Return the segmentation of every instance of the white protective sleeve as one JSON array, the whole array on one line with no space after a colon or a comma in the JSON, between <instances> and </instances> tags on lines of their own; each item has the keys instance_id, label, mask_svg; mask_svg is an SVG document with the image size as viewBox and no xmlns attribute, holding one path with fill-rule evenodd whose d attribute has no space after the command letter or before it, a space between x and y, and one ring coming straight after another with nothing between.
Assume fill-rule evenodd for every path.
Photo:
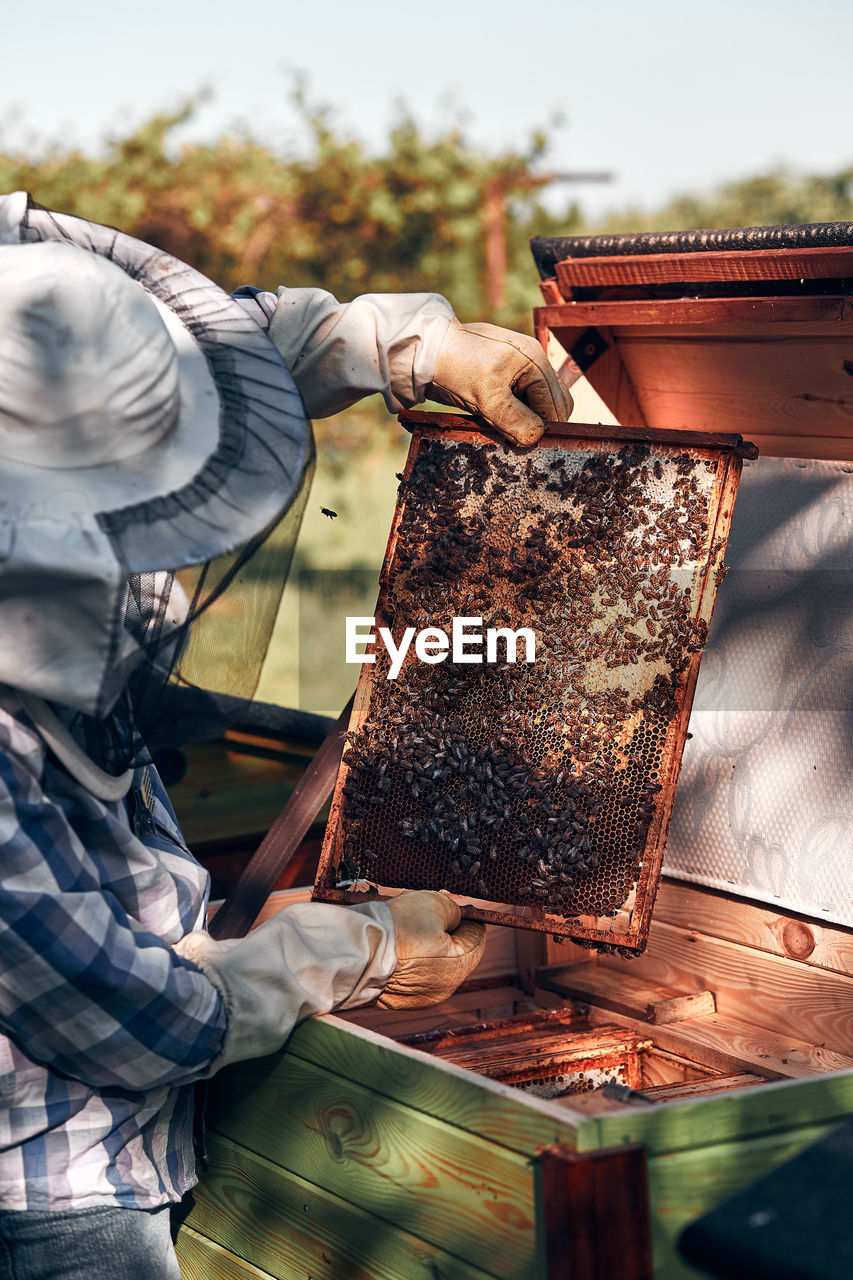
<instances>
[{"instance_id":1,"label":"white protective sleeve","mask_svg":"<svg viewBox=\"0 0 853 1280\"><path fill-rule=\"evenodd\" d=\"M376 902L347 907L311 902L288 906L244 938L218 941L205 932L190 933L174 949L197 965L219 991L226 1007L227 1027L223 1047L206 1074L211 1075L232 1062L263 1056L277 1051L297 1024L310 1015L367 1004L378 996L397 965L392 917L387 904Z\"/></svg>"},{"instance_id":2,"label":"white protective sleeve","mask_svg":"<svg viewBox=\"0 0 853 1280\"><path fill-rule=\"evenodd\" d=\"M434 374L439 350L453 315L451 304L439 294L365 294L348 303L339 303L331 294L316 288L279 288L268 334L292 372L309 418L325 418L372 394L381 393L391 413L423 401ZM257 302L268 315L272 295L262 294Z\"/></svg>"}]
</instances>

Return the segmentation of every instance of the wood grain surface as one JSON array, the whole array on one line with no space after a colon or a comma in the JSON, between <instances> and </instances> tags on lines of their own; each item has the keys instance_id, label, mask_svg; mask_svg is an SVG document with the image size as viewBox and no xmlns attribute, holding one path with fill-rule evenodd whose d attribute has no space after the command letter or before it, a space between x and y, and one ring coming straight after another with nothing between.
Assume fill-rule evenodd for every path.
<instances>
[{"instance_id":1,"label":"wood grain surface","mask_svg":"<svg viewBox=\"0 0 853 1280\"><path fill-rule=\"evenodd\" d=\"M241 1088L210 1096L209 1123L212 1131L250 1148L253 1152L390 1223L438 1246L446 1242L450 1221L459 1224L458 1256L478 1267L505 1275L507 1280L527 1280L535 1258L535 1231L532 1175L529 1161L520 1155L288 1054L280 1060L275 1071Z\"/></svg>"},{"instance_id":2,"label":"wood grain surface","mask_svg":"<svg viewBox=\"0 0 853 1280\"><path fill-rule=\"evenodd\" d=\"M782 1036L788 1036L853 1057L853 977L824 970L784 956L776 955L657 920L652 930L646 952L630 962L630 971L620 957L602 957L601 966L620 974L678 988L683 992L709 990L714 993L718 1014Z\"/></svg>"},{"instance_id":3,"label":"wood grain surface","mask_svg":"<svg viewBox=\"0 0 853 1280\"><path fill-rule=\"evenodd\" d=\"M448 1218L443 1247L427 1243L385 1219L381 1219L229 1141L212 1135L210 1143L211 1171L196 1194L196 1203L189 1220L192 1227L271 1275L289 1280L293 1276L310 1276L314 1280L452 1280L485 1280L488 1274L453 1255L455 1219Z\"/></svg>"},{"instance_id":4,"label":"wood grain surface","mask_svg":"<svg viewBox=\"0 0 853 1280\"><path fill-rule=\"evenodd\" d=\"M676 337L665 330L644 338L625 328L616 343L644 417L650 427L689 427L700 430L720 430L722 425L752 439L755 433L849 438L853 432L853 381L845 370L853 352L853 336L842 331L831 338L745 340L741 337L709 339L701 330L690 336ZM586 375L607 402L613 403L600 385L595 364Z\"/></svg>"},{"instance_id":5,"label":"wood grain surface","mask_svg":"<svg viewBox=\"0 0 853 1280\"><path fill-rule=\"evenodd\" d=\"M769 953L796 959L812 968L823 969L853 977L853 930L789 913L784 913L714 890L695 887L664 876L660 882L655 910L655 921L675 925L699 933L724 939ZM559 962L563 948L548 946L548 963Z\"/></svg>"},{"instance_id":6,"label":"wood grain surface","mask_svg":"<svg viewBox=\"0 0 853 1280\"><path fill-rule=\"evenodd\" d=\"M534 1101L510 1087L475 1076L462 1069L414 1049L394 1043L370 1030L349 1026L333 1016L311 1019L298 1028L287 1045L290 1053L355 1082L369 1085L378 1094L429 1114L449 1124L527 1156L534 1155L537 1147L550 1142L573 1142L572 1116L541 1101ZM237 1087L251 1087L251 1082L268 1072L275 1060L233 1068L247 1079Z\"/></svg>"},{"instance_id":7,"label":"wood grain surface","mask_svg":"<svg viewBox=\"0 0 853 1280\"><path fill-rule=\"evenodd\" d=\"M624 1109L618 1113L586 1118L578 1127L578 1150L596 1149L634 1142L644 1144L652 1154L663 1154L743 1142L745 1149L752 1140L769 1141L777 1134L782 1136L841 1123L853 1110L853 1071L842 1071L802 1080L778 1080L701 1099L671 1102L666 1105Z\"/></svg>"},{"instance_id":8,"label":"wood grain surface","mask_svg":"<svg viewBox=\"0 0 853 1280\"><path fill-rule=\"evenodd\" d=\"M816 247L803 249L730 250L693 253L670 253L568 258L556 264L556 276L563 294L577 287L614 286L691 282L714 282L829 279L853 276L853 247Z\"/></svg>"},{"instance_id":9,"label":"wood grain surface","mask_svg":"<svg viewBox=\"0 0 853 1280\"><path fill-rule=\"evenodd\" d=\"M562 343L561 331L624 325L660 325L695 324L700 325L788 323L825 324L849 323L853 318L853 300L846 294L815 296L784 296L765 298L691 298L656 300L633 300L573 302L534 308L534 324L553 330Z\"/></svg>"},{"instance_id":10,"label":"wood grain surface","mask_svg":"<svg viewBox=\"0 0 853 1280\"><path fill-rule=\"evenodd\" d=\"M180 1267L182 1280L278 1280L285 1272L272 1273L260 1270L184 1224L180 1231L176 1245L176 1251Z\"/></svg>"}]
</instances>

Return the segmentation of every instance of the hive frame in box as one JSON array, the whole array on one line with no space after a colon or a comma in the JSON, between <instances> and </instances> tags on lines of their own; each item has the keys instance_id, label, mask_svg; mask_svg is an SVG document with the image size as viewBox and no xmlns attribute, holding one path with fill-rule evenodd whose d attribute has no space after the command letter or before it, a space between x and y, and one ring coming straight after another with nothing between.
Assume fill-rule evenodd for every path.
<instances>
[{"instance_id":1,"label":"hive frame in box","mask_svg":"<svg viewBox=\"0 0 853 1280\"><path fill-rule=\"evenodd\" d=\"M537 930L627 952L640 952L645 947L661 865L701 652L692 652L675 697L676 711L665 732L660 751L660 786L634 887L616 911L585 916L552 914L534 905L478 900L459 892L448 879L442 884L418 880L419 887L444 888L449 882L456 896L462 898L464 916L485 921ZM541 447L569 445L580 451L586 443L593 451L609 442L617 449L633 442L679 450L701 450L706 460L713 458L717 468L708 503L706 551L703 571L692 591L694 623L709 623L743 456L755 456L754 446L745 444L740 436L689 432L659 432L578 424L548 423ZM365 901L412 885L394 884L361 888L361 876L356 884L346 885L341 869L346 820L344 791L349 770L345 760L339 772L313 897L332 902ZM423 442L440 436L443 441L480 444L504 443L497 436L456 415L408 413L402 419L414 436L403 480L403 492ZM402 500L395 511L382 572L376 615L377 626L389 621L388 589L397 550L404 505ZM363 665L349 729L356 730L365 722L377 686L371 666Z\"/></svg>"}]
</instances>

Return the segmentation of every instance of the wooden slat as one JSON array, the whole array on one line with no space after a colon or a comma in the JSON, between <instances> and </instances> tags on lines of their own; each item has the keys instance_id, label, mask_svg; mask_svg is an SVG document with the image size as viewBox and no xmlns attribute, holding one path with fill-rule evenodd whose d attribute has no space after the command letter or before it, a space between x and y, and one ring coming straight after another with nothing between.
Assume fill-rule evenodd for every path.
<instances>
[{"instance_id":1,"label":"wooden slat","mask_svg":"<svg viewBox=\"0 0 853 1280\"><path fill-rule=\"evenodd\" d=\"M714 994L707 990L685 995L678 995L651 1002L647 1005L646 1015L650 1023L658 1025L670 1024L701 1016L705 1016L717 1012Z\"/></svg>"},{"instance_id":2,"label":"wooden slat","mask_svg":"<svg viewBox=\"0 0 853 1280\"><path fill-rule=\"evenodd\" d=\"M818 247L806 249L733 250L675 254L671 253L598 257L568 258L556 264L556 276L563 293L577 287L637 285L690 282L719 282L843 278L853 275L853 248Z\"/></svg>"},{"instance_id":3,"label":"wooden slat","mask_svg":"<svg viewBox=\"0 0 853 1280\"><path fill-rule=\"evenodd\" d=\"M597 423L565 422L554 420L543 423L548 444L556 437L558 446L564 441L573 444L587 440L600 441L659 443L676 450L692 447L731 451L751 458L756 454L739 434L718 429L714 431L664 427L656 429L643 425L637 426ZM502 443L502 439L497 433L483 427L472 425L472 420L461 415L408 410L399 415L400 423L409 427L428 428L440 432L443 439L465 443L470 441Z\"/></svg>"},{"instance_id":4,"label":"wooden slat","mask_svg":"<svg viewBox=\"0 0 853 1280\"><path fill-rule=\"evenodd\" d=\"M810 1077L818 1073L853 1068L853 1056L802 1040L792 1035L779 1035L744 1022L714 1014L653 1029L656 1046L690 1057L718 1072L749 1071L764 1075L769 1079ZM649 1034L648 1023L608 1011L591 1010L590 1020L593 1024L613 1022Z\"/></svg>"},{"instance_id":5,"label":"wooden slat","mask_svg":"<svg viewBox=\"0 0 853 1280\"><path fill-rule=\"evenodd\" d=\"M853 977L818 970L803 963L656 921L645 953L631 961L631 976L689 991L713 990L719 1014L783 1036L789 1035L842 1054L853 1055ZM602 957L601 966L625 974L625 964L617 957Z\"/></svg>"},{"instance_id":6,"label":"wooden slat","mask_svg":"<svg viewBox=\"0 0 853 1280\"><path fill-rule=\"evenodd\" d=\"M810 967L824 969L853 977L853 930L761 906L716 890L701 888L664 876L660 883L655 911L655 920L804 962ZM560 962L562 948L549 948L548 963Z\"/></svg>"},{"instance_id":7,"label":"wooden slat","mask_svg":"<svg viewBox=\"0 0 853 1280\"><path fill-rule=\"evenodd\" d=\"M188 1221L193 1228L263 1270L257 1273L279 1277L308 1276L315 1280L430 1280L486 1280L489 1274L454 1255L455 1234L463 1220L448 1216L442 1247L428 1243L303 1178L287 1172L233 1142L211 1134L209 1146L210 1168L195 1195L195 1205Z\"/></svg>"},{"instance_id":8,"label":"wooden slat","mask_svg":"<svg viewBox=\"0 0 853 1280\"><path fill-rule=\"evenodd\" d=\"M786 1142L790 1133L809 1133L846 1119L853 1110L853 1071L849 1070L801 1080L768 1081L761 1086L690 1101L672 1102L664 1106L625 1109L617 1113L586 1118L578 1125L578 1150L597 1149L635 1142L645 1145L651 1154L665 1154L742 1143L745 1153L752 1142L774 1142L774 1135L781 1135Z\"/></svg>"},{"instance_id":9,"label":"wooden slat","mask_svg":"<svg viewBox=\"0 0 853 1280\"><path fill-rule=\"evenodd\" d=\"M677 339L661 330L655 338L635 338L627 329L617 346L647 423L654 428L686 426L699 430L720 430L722 425L753 439L754 433L851 438L853 434L853 380L844 370L851 351L851 340L840 333L833 339L777 343L718 339L710 340L700 333L693 337ZM595 364L586 374L604 399L612 405L599 380Z\"/></svg>"},{"instance_id":10,"label":"wooden slat","mask_svg":"<svg viewBox=\"0 0 853 1280\"><path fill-rule=\"evenodd\" d=\"M811 1076L817 1073L853 1067L853 1057L803 1041L791 1035L781 1036L740 1021L716 1014L656 1028L653 1036L656 1047L687 1057L713 1071L724 1074L743 1071L754 1072L770 1079ZM649 1024L643 1019L634 1018L610 1009L596 1009L590 1008L590 1022L594 1025L616 1024L649 1034ZM543 972L536 998L546 1002L549 990L558 997L576 998L574 982L561 983L558 977Z\"/></svg>"},{"instance_id":11,"label":"wooden slat","mask_svg":"<svg viewBox=\"0 0 853 1280\"><path fill-rule=\"evenodd\" d=\"M824 323L849 322L853 317L853 301L848 295L823 295L803 297L742 298L692 298L657 300L633 300L574 302L534 308L534 321L538 325L552 329L562 342L561 331L622 325L655 325L789 322Z\"/></svg>"},{"instance_id":12,"label":"wooden slat","mask_svg":"<svg viewBox=\"0 0 853 1280\"><path fill-rule=\"evenodd\" d=\"M527 1280L534 1268L536 1244L532 1178L528 1160L520 1155L307 1062L287 1053L277 1061L251 1062L219 1076L220 1088L211 1092L208 1116L211 1129L389 1223L443 1247L451 1220L459 1223L458 1255L471 1264L514 1280Z\"/></svg>"},{"instance_id":13,"label":"wooden slat","mask_svg":"<svg viewBox=\"0 0 853 1280\"><path fill-rule=\"evenodd\" d=\"M179 1232L176 1249L182 1280L278 1280L287 1273L281 1271L265 1272L246 1262L218 1244L184 1225Z\"/></svg>"},{"instance_id":14,"label":"wooden slat","mask_svg":"<svg viewBox=\"0 0 853 1280\"><path fill-rule=\"evenodd\" d=\"M288 1052L358 1083L368 1082L379 1094L422 1111L459 1128L528 1156L533 1155L539 1145L573 1141L572 1116L541 1101L532 1102L524 1095L501 1084L476 1077L454 1065L408 1047L395 1044L369 1030L347 1025L333 1016L310 1019L296 1030L288 1043Z\"/></svg>"},{"instance_id":15,"label":"wooden slat","mask_svg":"<svg viewBox=\"0 0 853 1280\"><path fill-rule=\"evenodd\" d=\"M741 1073L735 1075L714 1077L706 1079L654 1086L643 1086L642 1092L656 1102L704 1096L765 1083L764 1077L748 1073Z\"/></svg>"},{"instance_id":16,"label":"wooden slat","mask_svg":"<svg viewBox=\"0 0 853 1280\"><path fill-rule=\"evenodd\" d=\"M621 1028L601 1026L591 1030L564 1031L539 1039L521 1039L516 1043L507 1038L480 1044L468 1041L447 1044L438 1051L443 1059L487 1075L507 1078L535 1071L544 1075L561 1070L575 1071L595 1068L601 1059L616 1060L625 1059L650 1045L650 1041Z\"/></svg>"},{"instance_id":17,"label":"wooden slat","mask_svg":"<svg viewBox=\"0 0 853 1280\"><path fill-rule=\"evenodd\" d=\"M853 462L853 437L833 436L818 434L798 435L775 431L771 434L765 434L761 431L753 430L750 437L762 457L781 457L819 460L849 464Z\"/></svg>"},{"instance_id":18,"label":"wooden slat","mask_svg":"<svg viewBox=\"0 0 853 1280\"><path fill-rule=\"evenodd\" d=\"M610 1010L641 1020L647 1019L647 1009L662 1001L685 994L680 988L651 981L634 972L633 965L626 971L609 970L593 959L591 963L550 966L538 972L537 979L541 985L548 978L558 978L562 992L572 990L577 993L573 998L584 1003L589 1002L601 1009Z\"/></svg>"}]
</instances>

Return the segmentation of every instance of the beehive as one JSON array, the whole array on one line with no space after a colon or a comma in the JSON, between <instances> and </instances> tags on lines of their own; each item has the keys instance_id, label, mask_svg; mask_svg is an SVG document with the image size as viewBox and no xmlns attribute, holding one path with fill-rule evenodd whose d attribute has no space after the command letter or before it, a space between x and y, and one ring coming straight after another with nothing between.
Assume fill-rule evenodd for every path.
<instances>
[{"instance_id":1,"label":"beehive","mask_svg":"<svg viewBox=\"0 0 853 1280\"><path fill-rule=\"evenodd\" d=\"M477 619L483 632L527 628L535 639L535 661L519 641L514 662L502 639L495 641L497 661L420 662L411 647L396 679L384 646L364 665L314 896L352 902L377 891L373 886L445 888L467 900L466 914L624 949L641 949L645 941L698 665L712 609L740 470L741 438L667 433L663 440L622 429L553 425L534 450L513 449L455 416L411 414L412 442L383 572L375 620L399 641L405 629L440 628L450 635L453 618Z\"/></svg>"}]
</instances>

